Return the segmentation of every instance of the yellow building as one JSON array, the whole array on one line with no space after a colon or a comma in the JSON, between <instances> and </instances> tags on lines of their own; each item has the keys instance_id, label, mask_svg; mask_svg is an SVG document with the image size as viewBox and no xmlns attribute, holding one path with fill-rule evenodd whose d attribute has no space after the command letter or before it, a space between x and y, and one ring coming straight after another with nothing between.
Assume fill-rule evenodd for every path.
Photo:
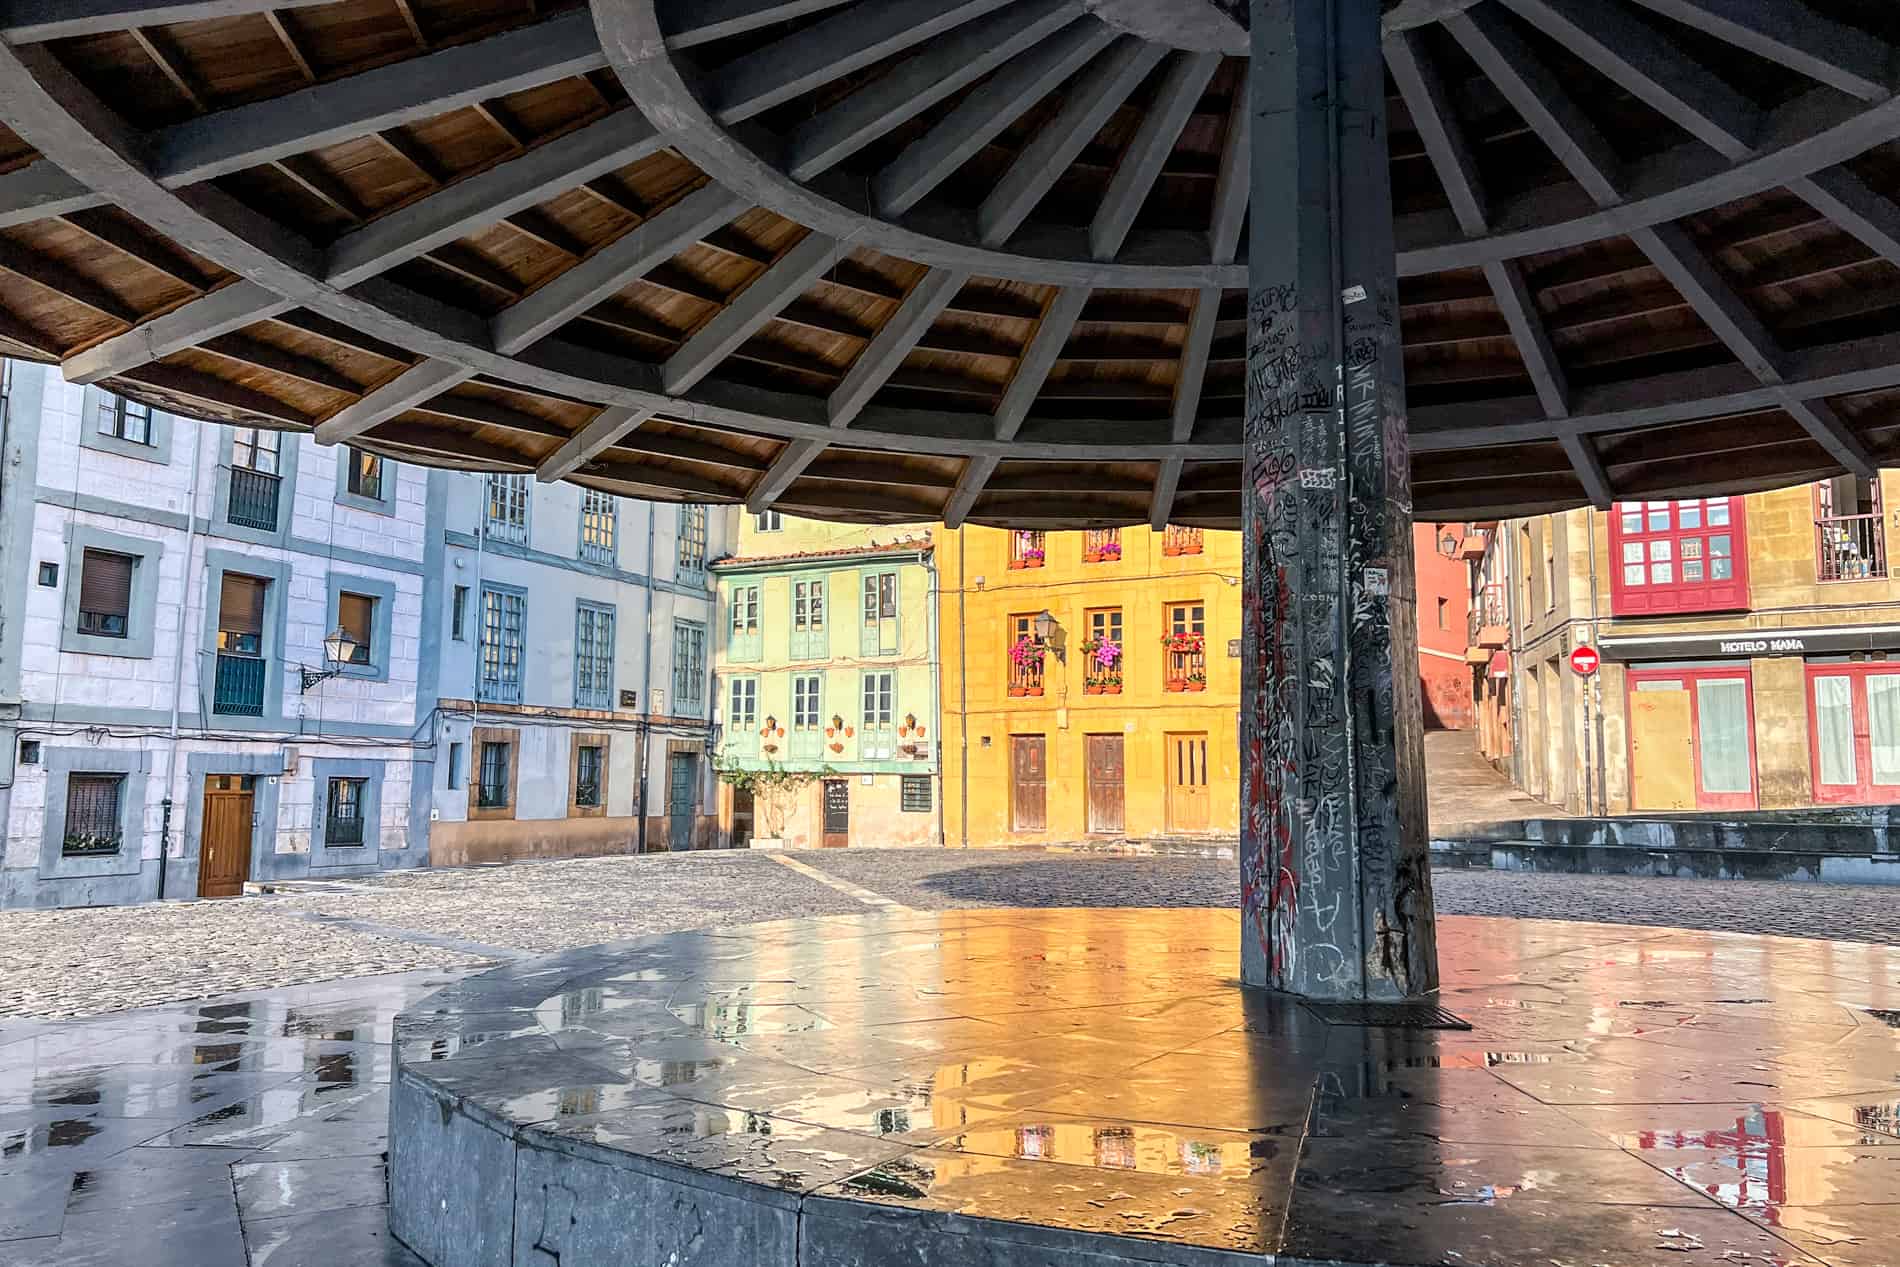
<instances>
[{"instance_id":1,"label":"yellow building","mask_svg":"<svg viewBox=\"0 0 1900 1267\"><path fill-rule=\"evenodd\" d=\"M788 847L932 845L941 840L934 572L928 530L877 528L807 521L770 513L742 516L737 555L715 563L720 617L714 636L721 827L731 842L781 842Z\"/></svg>"},{"instance_id":2,"label":"yellow building","mask_svg":"<svg viewBox=\"0 0 1900 1267\"><path fill-rule=\"evenodd\" d=\"M1158 534L1145 528L1048 534L969 527L938 533L945 726L944 809L946 844L988 846L1108 839L1237 835L1238 780L1237 713L1241 624L1239 534L1174 528Z\"/></svg>"}]
</instances>

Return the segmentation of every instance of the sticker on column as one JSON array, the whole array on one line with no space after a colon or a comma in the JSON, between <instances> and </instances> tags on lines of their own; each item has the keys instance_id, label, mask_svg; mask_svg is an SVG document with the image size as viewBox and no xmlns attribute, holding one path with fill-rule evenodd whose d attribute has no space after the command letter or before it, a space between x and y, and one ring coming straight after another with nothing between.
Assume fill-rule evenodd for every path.
<instances>
[{"instance_id":1,"label":"sticker on column","mask_svg":"<svg viewBox=\"0 0 1900 1267\"><path fill-rule=\"evenodd\" d=\"M1384 567L1367 567L1362 573L1364 590L1368 595L1381 596L1389 596L1390 592L1389 571Z\"/></svg>"},{"instance_id":2,"label":"sticker on column","mask_svg":"<svg viewBox=\"0 0 1900 1267\"><path fill-rule=\"evenodd\" d=\"M1353 285L1345 289L1342 293L1343 301L1349 305L1364 301L1369 297L1366 288L1362 285Z\"/></svg>"}]
</instances>

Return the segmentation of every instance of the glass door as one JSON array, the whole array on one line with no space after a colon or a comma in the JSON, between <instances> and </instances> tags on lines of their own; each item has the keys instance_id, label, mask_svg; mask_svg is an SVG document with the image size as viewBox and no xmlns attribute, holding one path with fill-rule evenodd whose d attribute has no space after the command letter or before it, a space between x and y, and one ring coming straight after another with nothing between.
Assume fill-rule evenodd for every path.
<instances>
[{"instance_id":1,"label":"glass door","mask_svg":"<svg viewBox=\"0 0 1900 1267\"><path fill-rule=\"evenodd\" d=\"M1900 801L1900 663L1863 663L1811 664L1807 667L1811 758L1816 803L1876 804Z\"/></svg>"}]
</instances>

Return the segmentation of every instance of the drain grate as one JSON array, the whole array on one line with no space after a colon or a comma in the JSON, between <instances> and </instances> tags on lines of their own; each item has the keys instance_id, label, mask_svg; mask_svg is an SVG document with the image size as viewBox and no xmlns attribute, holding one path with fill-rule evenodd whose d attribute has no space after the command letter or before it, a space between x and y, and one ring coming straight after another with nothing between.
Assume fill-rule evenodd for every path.
<instances>
[{"instance_id":1,"label":"drain grate","mask_svg":"<svg viewBox=\"0 0 1900 1267\"><path fill-rule=\"evenodd\" d=\"M1442 1029L1471 1030L1473 1025L1444 1008L1424 1003L1352 1002L1306 1002L1305 1006L1329 1024L1343 1026L1370 1027L1422 1030Z\"/></svg>"}]
</instances>

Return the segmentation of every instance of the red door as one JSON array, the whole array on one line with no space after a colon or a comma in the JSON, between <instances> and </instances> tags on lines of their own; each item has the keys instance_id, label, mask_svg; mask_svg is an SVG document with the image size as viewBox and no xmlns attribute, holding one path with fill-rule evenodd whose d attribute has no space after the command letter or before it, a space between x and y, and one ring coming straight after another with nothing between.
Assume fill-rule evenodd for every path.
<instances>
[{"instance_id":1,"label":"red door","mask_svg":"<svg viewBox=\"0 0 1900 1267\"><path fill-rule=\"evenodd\" d=\"M1816 803L1874 804L1900 801L1900 663L1869 663L1809 664L1806 669L1811 761Z\"/></svg>"}]
</instances>

